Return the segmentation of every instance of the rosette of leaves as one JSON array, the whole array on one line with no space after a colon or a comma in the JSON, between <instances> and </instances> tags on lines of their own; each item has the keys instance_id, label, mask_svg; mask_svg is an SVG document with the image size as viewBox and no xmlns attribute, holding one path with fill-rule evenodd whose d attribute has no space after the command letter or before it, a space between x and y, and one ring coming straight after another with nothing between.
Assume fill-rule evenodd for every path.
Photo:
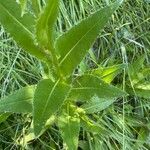
<instances>
[{"instance_id":1,"label":"rosette of leaves","mask_svg":"<svg viewBox=\"0 0 150 150\"><path fill-rule=\"evenodd\" d=\"M64 147L73 150L78 149L78 140L81 127L86 129L89 122L92 128L92 120L87 119L87 115L100 111L106 108L114 102L118 98L126 95L126 93L118 88L110 84L109 79L114 77L114 76L122 66L117 66L103 70L100 67L95 70L89 71L81 75L77 74L74 77L74 71L88 52L94 41L106 24L113 13L120 5L122 1L117 1L95 12L88 17L81 21L56 39L56 23L59 11L59 0L47 0L46 5L42 7L36 0L31 1L32 10L27 11L26 7L27 1L20 1L21 6L14 0L0 0L0 22L6 30L18 44L23 49L43 62L47 67L46 72L46 78L41 79L37 85L31 85L23 88L0 100L0 113L30 113L33 118L32 128L33 127L34 138L38 137L47 129L47 125L50 119L54 116L55 122L59 129L64 142Z\"/></svg>"}]
</instances>

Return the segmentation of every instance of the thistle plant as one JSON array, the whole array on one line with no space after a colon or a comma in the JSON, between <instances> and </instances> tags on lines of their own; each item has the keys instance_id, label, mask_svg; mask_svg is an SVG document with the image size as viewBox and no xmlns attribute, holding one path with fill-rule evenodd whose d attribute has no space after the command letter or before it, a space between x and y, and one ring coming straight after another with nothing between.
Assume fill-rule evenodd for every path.
<instances>
[{"instance_id":1,"label":"thistle plant","mask_svg":"<svg viewBox=\"0 0 150 150\"><path fill-rule=\"evenodd\" d=\"M18 44L21 48L41 61L44 65L45 75L36 85L32 85L22 88L15 92L0 100L0 112L21 113L29 113L32 117L31 127L33 127L34 134L34 138L37 138L42 135L47 128L48 125L55 123L61 134L64 144L69 149L74 150L78 148L78 143L79 133L81 128L87 129L90 123L92 124L92 120L89 119L88 114L94 114L94 113L104 109L113 103L118 98L126 95L126 93L120 89L110 84L107 78L111 74L107 73L112 69L102 70L98 68L90 70L81 75L78 71L77 67L83 59L92 45L96 38L104 27L113 13L120 5L123 1L117 1L95 12L88 17L78 23L63 34L57 37L56 30L56 24L59 11L59 0L47 0L45 5L42 8L36 0L32 0L31 5L32 10L28 11L24 11L26 6L27 1L20 1L21 6L14 0L0 0L0 23ZM116 73L123 65L118 65L115 69Z\"/></svg>"}]
</instances>

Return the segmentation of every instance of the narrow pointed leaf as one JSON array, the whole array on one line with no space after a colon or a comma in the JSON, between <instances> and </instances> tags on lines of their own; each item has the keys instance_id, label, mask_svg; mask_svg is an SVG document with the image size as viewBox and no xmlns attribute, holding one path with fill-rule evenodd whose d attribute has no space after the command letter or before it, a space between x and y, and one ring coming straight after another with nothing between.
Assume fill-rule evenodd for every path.
<instances>
[{"instance_id":1,"label":"narrow pointed leaf","mask_svg":"<svg viewBox=\"0 0 150 150\"><path fill-rule=\"evenodd\" d=\"M33 104L33 118L34 132L36 136L38 136L44 127L46 122L51 116L57 112L62 105L65 100L70 89L70 88L71 87L64 83L61 83L59 80L56 82L55 83L53 82L49 79L44 79L46 80L42 80L37 86L37 90L36 88Z\"/></svg>"},{"instance_id":2,"label":"narrow pointed leaf","mask_svg":"<svg viewBox=\"0 0 150 150\"><path fill-rule=\"evenodd\" d=\"M92 74L99 77L103 80L108 83L112 82L115 77L127 66L124 64L118 64L120 65L116 65L108 67L93 69L91 72Z\"/></svg>"},{"instance_id":3,"label":"narrow pointed leaf","mask_svg":"<svg viewBox=\"0 0 150 150\"><path fill-rule=\"evenodd\" d=\"M96 96L100 98L115 98L123 96L127 95L126 94L126 93L119 89L111 85L106 83L98 77L97 76L89 75L82 75L84 76L77 77L74 82L73 85L73 87L70 94L70 97L73 99L84 101L88 101L94 96Z\"/></svg>"},{"instance_id":4,"label":"narrow pointed leaf","mask_svg":"<svg viewBox=\"0 0 150 150\"><path fill-rule=\"evenodd\" d=\"M19 4L18 5L15 1L5 0L0 0L0 23L3 25L7 32L9 32L15 41L25 50L31 54L35 56L40 59L45 60L45 55L43 51L37 46L34 43L34 39L33 30L35 23L33 16L29 14L25 14L22 18L21 15L21 10Z\"/></svg>"},{"instance_id":5,"label":"narrow pointed leaf","mask_svg":"<svg viewBox=\"0 0 150 150\"><path fill-rule=\"evenodd\" d=\"M8 96L1 99L0 102L0 112L6 112L23 113L31 113L32 111L32 104L35 88L35 86L27 86L29 87L25 87L19 90Z\"/></svg>"},{"instance_id":6,"label":"narrow pointed leaf","mask_svg":"<svg viewBox=\"0 0 150 150\"><path fill-rule=\"evenodd\" d=\"M36 35L38 40L41 44L42 45L46 48L49 42L51 46L53 45L54 26L56 21L58 12L59 0L49 0L46 5L37 22L36 31Z\"/></svg>"},{"instance_id":7,"label":"narrow pointed leaf","mask_svg":"<svg viewBox=\"0 0 150 150\"><path fill-rule=\"evenodd\" d=\"M90 114L99 112L106 109L107 108L112 104L114 103L116 99L112 98L111 99L109 98L103 98L93 97L92 99L85 104L81 106L85 111L87 114Z\"/></svg>"},{"instance_id":8,"label":"narrow pointed leaf","mask_svg":"<svg viewBox=\"0 0 150 150\"><path fill-rule=\"evenodd\" d=\"M63 75L66 76L66 75L70 75L77 66L81 61L86 54L88 50L89 50L97 36L99 35L100 30L102 30L108 21L112 14L118 7L121 3L121 1L118 1L114 3L113 4L99 10L86 19L82 21L78 24L72 28L66 33L58 38L56 42L56 48L60 55L59 64L60 67Z\"/></svg>"}]
</instances>

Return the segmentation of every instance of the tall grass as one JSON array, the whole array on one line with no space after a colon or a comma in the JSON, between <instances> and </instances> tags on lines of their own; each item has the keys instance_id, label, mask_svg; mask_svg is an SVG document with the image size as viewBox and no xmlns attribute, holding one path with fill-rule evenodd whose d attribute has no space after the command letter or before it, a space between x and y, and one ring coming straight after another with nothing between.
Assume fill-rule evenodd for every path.
<instances>
[{"instance_id":1,"label":"tall grass","mask_svg":"<svg viewBox=\"0 0 150 150\"><path fill-rule=\"evenodd\" d=\"M110 66L117 64L125 63L127 67L113 82L116 85L122 87L122 89L126 90L127 86L132 87L133 82L129 70L130 67L135 61L140 59L143 54L145 55L144 63L141 64L137 62L137 66L141 66L137 73L140 73L141 68L147 68L150 64L150 25L149 27L150 19L150 5L148 1L134 0L136 1L126 0L120 9L112 17L112 19L97 39L89 53L80 65L79 69L81 72L89 68L93 67L95 68L99 66L103 67ZM129 150L133 149L138 150L149 150L150 148L150 103L149 98L141 98L135 93L126 98L118 100L116 103L107 109L90 117L97 124L102 127L102 132L98 134L88 131L90 132L81 131L79 144L80 148L84 148L86 150L121 150L119 149ZM0 95L2 97L19 88L26 85L36 83L42 76L43 72L41 63L31 56L22 51L3 29L4 28L0 27L0 85ZM62 141L58 129L54 126L38 139L32 141L28 140L33 137L31 133L27 138L26 134L31 121L30 115L18 115L0 114L0 149L62 149ZM86 17L86 16L111 2L110 0L66 0L61 1L60 12L60 16L57 22L58 36L75 24L81 19ZM150 76L143 79L149 84ZM7 118L2 124L1 121ZM25 141L31 141L27 144ZM23 143L19 141L23 139Z\"/></svg>"}]
</instances>

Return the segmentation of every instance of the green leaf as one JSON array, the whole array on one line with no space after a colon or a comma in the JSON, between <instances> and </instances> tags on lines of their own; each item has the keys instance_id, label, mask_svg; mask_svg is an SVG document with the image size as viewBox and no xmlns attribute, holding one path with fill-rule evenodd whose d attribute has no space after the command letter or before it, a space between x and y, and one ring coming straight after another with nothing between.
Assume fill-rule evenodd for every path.
<instances>
[{"instance_id":1,"label":"green leaf","mask_svg":"<svg viewBox=\"0 0 150 150\"><path fill-rule=\"evenodd\" d=\"M104 8L103 8L96 12L86 19L82 21L72 28L66 33L58 38L56 42L56 48L59 54L60 54L59 65L64 76L69 75L70 75L77 66L82 60L85 55L90 48L96 38L99 34L100 30L102 30L108 21L112 14L118 7L121 3L121 1L117 1L117 2Z\"/></svg>"},{"instance_id":2,"label":"green leaf","mask_svg":"<svg viewBox=\"0 0 150 150\"><path fill-rule=\"evenodd\" d=\"M120 65L116 65L108 67L103 67L105 68L101 67L97 68L98 69L93 69L91 72L92 74L101 78L103 78L101 79L108 83L112 82L115 77L127 66L124 64L118 64Z\"/></svg>"},{"instance_id":3,"label":"green leaf","mask_svg":"<svg viewBox=\"0 0 150 150\"><path fill-rule=\"evenodd\" d=\"M46 122L52 115L56 113L63 104L67 96L69 91L70 91L70 86L64 83L60 83L62 82L59 80L57 82L53 82L49 79L45 79L45 80L40 81L35 92L35 94L33 102L33 118L34 132L36 136L38 136L44 127Z\"/></svg>"},{"instance_id":4,"label":"green leaf","mask_svg":"<svg viewBox=\"0 0 150 150\"><path fill-rule=\"evenodd\" d=\"M126 94L126 93L119 89L113 86L106 83L98 77L97 76L89 75L85 75L77 77L73 83L73 87L70 94L70 97L73 99L84 101L88 101L94 96L96 96L100 98L105 98L105 99L109 98L110 99L119 97L127 95Z\"/></svg>"},{"instance_id":5,"label":"green leaf","mask_svg":"<svg viewBox=\"0 0 150 150\"><path fill-rule=\"evenodd\" d=\"M35 23L33 16L29 14L25 14L22 18L21 15L21 10L19 6L15 1L5 0L0 0L0 12L1 10L0 17L0 23L3 25L7 32L9 32L15 41L25 50L31 54L35 56L40 59L44 60L46 59L46 55L45 54L39 47L34 44L34 38L33 31Z\"/></svg>"},{"instance_id":6,"label":"green leaf","mask_svg":"<svg viewBox=\"0 0 150 150\"><path fill-rule=\"evenodd\" d=\"M0 102L0 112L6 112L23 113L31 113L32 111L32 104L33 98L35 87L36 86L28 86L26 87L25 87L19 90L8 96L1 99Z\"/></svg>"},{"instance_id":7,"label":"green leaf","mask_svg":"<svg viewBox=\"0 0 150 150\"><path fill-rule=\"evenodd\" d=\"M85 104L81 106L85 111L87 114L91 114L94 113L99 112L107 108L112 104L114 103L116 99L112 98L113 99L107 98L103 98L93 97L92 99Z\"/></svg>"},{"instance_id":8,"label":"green leaf","mask_svg":"<svg viewBox=\"0 0 150 150\"><path fill-rule=\"evenodd\" d=\"M54 26L56 22L58 12L59 0L49 0L46 5L37 22L36 31L36 35L39 42L42 46L47 47L49 44L52 48L53 47L54 39L53 40L54 36Z\"/></svg>"},{"instance_id":9,"label":"green leaf","mask_svg":"<svg viewBox=\"0 0 150 150\"><path fill-rule=\"evenodd\" d=\"M58 125L62 136L64 143L68 146L66 147L70 150L77 150L78 146L78 142L80 127L80 120L78 115L77 115L75 110L72 110L68 112L63 112L63 114L59 117L58 121ZM67 111L69 109L68 107Z\"/></svg>"}]
</instances>

